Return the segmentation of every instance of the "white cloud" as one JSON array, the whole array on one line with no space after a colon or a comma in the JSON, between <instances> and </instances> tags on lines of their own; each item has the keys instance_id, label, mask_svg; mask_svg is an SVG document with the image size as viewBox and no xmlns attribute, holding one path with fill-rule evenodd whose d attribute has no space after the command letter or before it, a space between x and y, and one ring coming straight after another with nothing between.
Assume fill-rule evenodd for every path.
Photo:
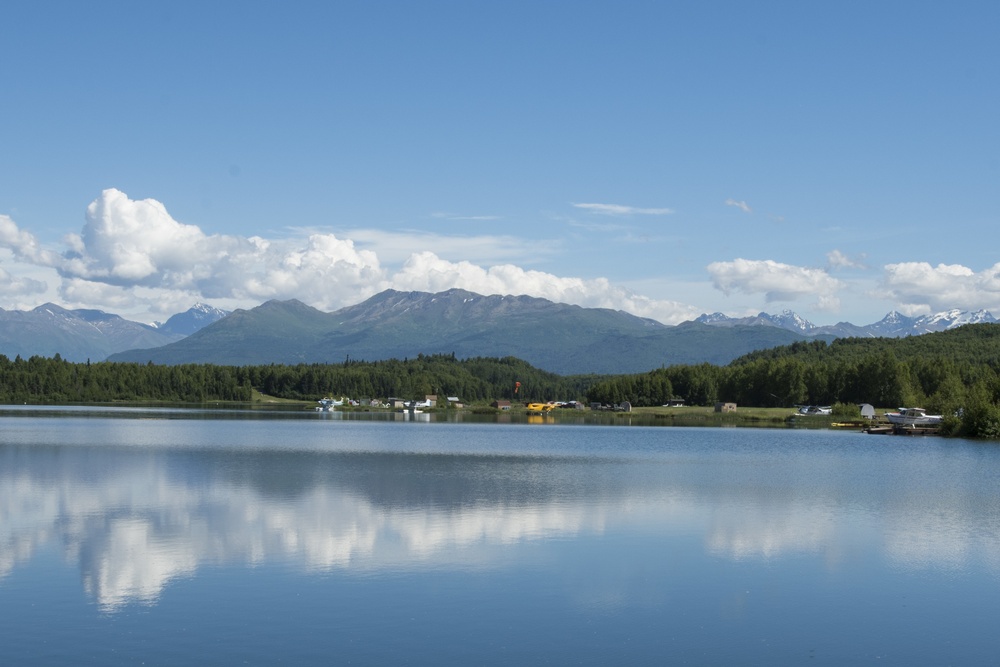
<instances>
[{"instance_id":1,"label":"white cloud","mask_svg":"<svg viewBox=\"0 0 1000 667\"><path fill-rule=\"evenodd\" d=\"M908 312L934 312L954 308L973 310L984 308L994 310L1000 309L1000 263L978 273L965 266L940 264L934 267L925 262L905 262L885 265L883 282L890 295Z\"/></svg>"},{"instance_id":2,"label":"white cloud","mask_svg":"<svg viewBox=\"0 0 1000 667\"><path fill-rule=\"evenodd\" d=\"M0 240L0 307L15 310L29 310L47 301L58 301L57 288L62 280L54 269L42 266L20 256L8 247L4 248Z\"/></svg>"},{"instance_id":3,"label":"white cloud","mask_svg":"<svg viewBox=\"0 0 1000 667\"><path fill-rule=\"evenodd\" d=\"M738 208L745 213L753 213L751 208L745 201L739 200L735 200L730 198L725 200L726 205Z\"/></svg>"},{"instance_id":4,"label":"white cloud","mask_svg":"<svg viewBox=\"0 0 1000 667\"><path fill-rule=\"evenodd\" d=\"M866 268L865 261L865 255L862 254L858 259L851 258L838 250L835 249L827 253L827 260L828 268L835 269L862 269Z\"/></svg>"},{"instance_id":5,"label":"white cloud","mask_svg":"<svg viewBox=\"0 0 1000 667\"><path fill-rule=\"evenodd\" d=\"M493 221L500 220L502 216L492 215L462 215L439 211L431 214L432 218L454 221L470 221L474 222L487 221Z\"/></svg>"},{"instance_id":6,"label":"white cloud","mask_svg":"<svg viewBox=\"0 0 1000 667\"><path fill-rule=\"evenodd\" d=\"M54 253L42 249L33 235L29 232L20 230L11 218L5 215L0 215L0 246L11 250L16 258L39 264L50 264L59 260Z\"/></svg>"},{"instance_id":7,"label":"white cloud","mask_svg":"<svg viewBox=\"0 0 1000 667\"><path fill-rule=\"evenodd\" d=\"M27 277L13 276L8 272L0 267L0 295L7 297L18 297L22 296L42 294L47 291L48 285L44 282Z\"/></svg>"},{"instance_id":8,"label":"white cloud","mask_svg":"<svg viewBox=\"0 0 1000 667\"><path fill-rule=\"evenodd\" d=\"M730 262L714 262L707 267L715 287L728 295L734 292L749 294L764 293L767 301L789 301L804 297L815 297L821 307L830 308L836 304L834 294L844 286L840 281L832 277L824 270L790 265L768 260L761 261L737 259Z\"/></svg>"},{"instance_id":9,"label":"white cloud","mask_svg":"<svg viewBox=\"0 0 1000 667\"><path fill-rule=\"evenodd\" d=\"M65 240L71 249L62 270L69 275L115 284L147 284L180 283L193 279L199 267L210 261L220 245L231 240L220 237L208 237L196 226L182 224L172 219L161 202L152 199L131 200L122 192L110 188L88 206L85 225L81 235L70 234Z\"/></svg>"},{"instance_id":10,"label":"white cloud","mask_svg":"<svg viewBox=\"0 0 1000 667\"><path fill-rule=\"evenodd\" d=\"M603 215L621 216L636 215L668 215L674 213L673 209L665 208L642 208L630 206L613 204L589 203L573 203L572 206Z\"/></svg>"},{"instance_id":11,"label":"white cloud","mask_svg":"<svg viewBox=\"0 0 1000 667\"><path fill-rule=\"evenodd\" d=\"M91 304L100 304L102 309L111 309L127 310L135 307L138 301L134 294L134 290L119 286L73 278L62 279L59 289L61 304L70 307L84 307Z\"/></svg>"}]
</instances>

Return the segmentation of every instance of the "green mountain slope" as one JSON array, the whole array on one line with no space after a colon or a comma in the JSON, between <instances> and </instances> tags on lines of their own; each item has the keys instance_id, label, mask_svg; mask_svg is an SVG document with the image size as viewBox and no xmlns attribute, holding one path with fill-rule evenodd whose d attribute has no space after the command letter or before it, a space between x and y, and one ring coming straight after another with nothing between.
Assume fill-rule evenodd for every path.
<instances>
[{"instance_id":1,"label":"green mountain slope","mask_svg":"<svg viewBox=\"0 0 1000 667\"><path fill-rule=\"evenodd\" d=\"M323 313L296 300L283 301L269 301L251 310L237 310L220 320L177 342L157 348L132 350L110 356L109 361L150 361L161 364L209 363L223 365L252 365L274 363L291 364L321 360L309 358L305 350L313 348L332 327L331 315Z\"/></svg>"}]
</instances>

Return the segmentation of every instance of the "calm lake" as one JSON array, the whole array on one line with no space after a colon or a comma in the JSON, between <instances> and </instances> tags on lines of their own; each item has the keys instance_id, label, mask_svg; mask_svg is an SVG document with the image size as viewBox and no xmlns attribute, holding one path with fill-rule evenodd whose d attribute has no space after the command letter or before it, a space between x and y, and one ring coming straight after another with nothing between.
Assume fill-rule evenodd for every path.
<instances>
[{"instance_id":1,"label":"calm lake","mask_svg":"<svg viewBox=\"0 0 1000 667\"><path fill-rule=\"evenodd\" d=\"M291 665L374 664L793 665L797 664L994 665L1000 662L1000 641L994 633L1000 592L1000 445L962 440L807 430L478 423L344 418L338 414L179 410L0 408L0 665Z\"/></svg>"}]
</instances>

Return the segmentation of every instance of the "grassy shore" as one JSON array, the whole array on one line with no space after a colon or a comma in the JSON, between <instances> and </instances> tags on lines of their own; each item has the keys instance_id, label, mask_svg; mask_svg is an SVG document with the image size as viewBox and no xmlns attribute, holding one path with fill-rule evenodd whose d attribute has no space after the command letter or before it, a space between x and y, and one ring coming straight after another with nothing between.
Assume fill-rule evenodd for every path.
<instances>
[{"instance_id":1,"label":"grassy shore","mask_svg":"<svg viewBox=\"0 0 1000 667\"><path fill-rule=\"evenodd\" d=\"M829 428L844 424L844 418L831 415L801 415L793 408L774 408L740 407L734 412L716 412L714 407L686 406L680 407L656 407L635 407L629 412L555 409L545 414L545 418L554 422L591 422L605 424L618 422L634 424L647 422L652 425L703 426L747 426L781 428ZM313 407L315 402L277 398L254 391L253 403L262 405L287 406L301 405L304 409ZM504 414L500 411L488 406L473 405L458 410L463 412L481 415ZM361 412L392 411L388 408L379 408L342 406L337 411L356 411ZM522 406L515 405L506 414L529 416L527 410ZM423 408L423 412L442 414L446 412L446 408Z\"/></svg>"},{"instance_id":2,"label":"grassy shore","mask_svg":"<svg viewBox=\"0 0 1000 667\"><path fill-rule=\"evenodd\" d=\"M716 412L713 407L686 407L644 407L634 408L629 412L595 411L589 410L555 409L543 415L546 420L570 422L590 422L606 424L618 422L631 424L646 423L653 425L701 426L749 426L779 428L830 428L845 423L845 418L831 415L801 415L793 408L770 408L740 407L734 412ZM475 406L465 409L478 414L500 414L497 410L487 407ZM528 411L520 406L513 406L508 415L529 415Z\"/></svg>"}]
</instances>

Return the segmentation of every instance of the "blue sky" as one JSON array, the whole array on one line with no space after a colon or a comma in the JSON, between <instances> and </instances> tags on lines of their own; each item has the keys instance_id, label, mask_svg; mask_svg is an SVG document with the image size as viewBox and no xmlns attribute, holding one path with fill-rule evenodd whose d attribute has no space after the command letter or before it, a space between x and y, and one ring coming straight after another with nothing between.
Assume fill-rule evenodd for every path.
<instances>
[{"instance_id":1,"label":"blue sky","mask_svg":"<svg viewBox=\"0 0 1000 667\"><path fill-rule=\"evenodd\" d=\"M1000 253L996 248L1000 178L1000 2L590 2L142 3L4 2L0 27L0 308L25 309L50 301L154 322L203 301L228 309L293 297L327 311L358 302L384 289L437 291L455 286L483 293L529 294L581 305L617 308L673 324L715 310L734 315L791 309L817 324L874 322L893 309L909 314L986 308L1000 316Z\"/></svg>"}]
</instances>

